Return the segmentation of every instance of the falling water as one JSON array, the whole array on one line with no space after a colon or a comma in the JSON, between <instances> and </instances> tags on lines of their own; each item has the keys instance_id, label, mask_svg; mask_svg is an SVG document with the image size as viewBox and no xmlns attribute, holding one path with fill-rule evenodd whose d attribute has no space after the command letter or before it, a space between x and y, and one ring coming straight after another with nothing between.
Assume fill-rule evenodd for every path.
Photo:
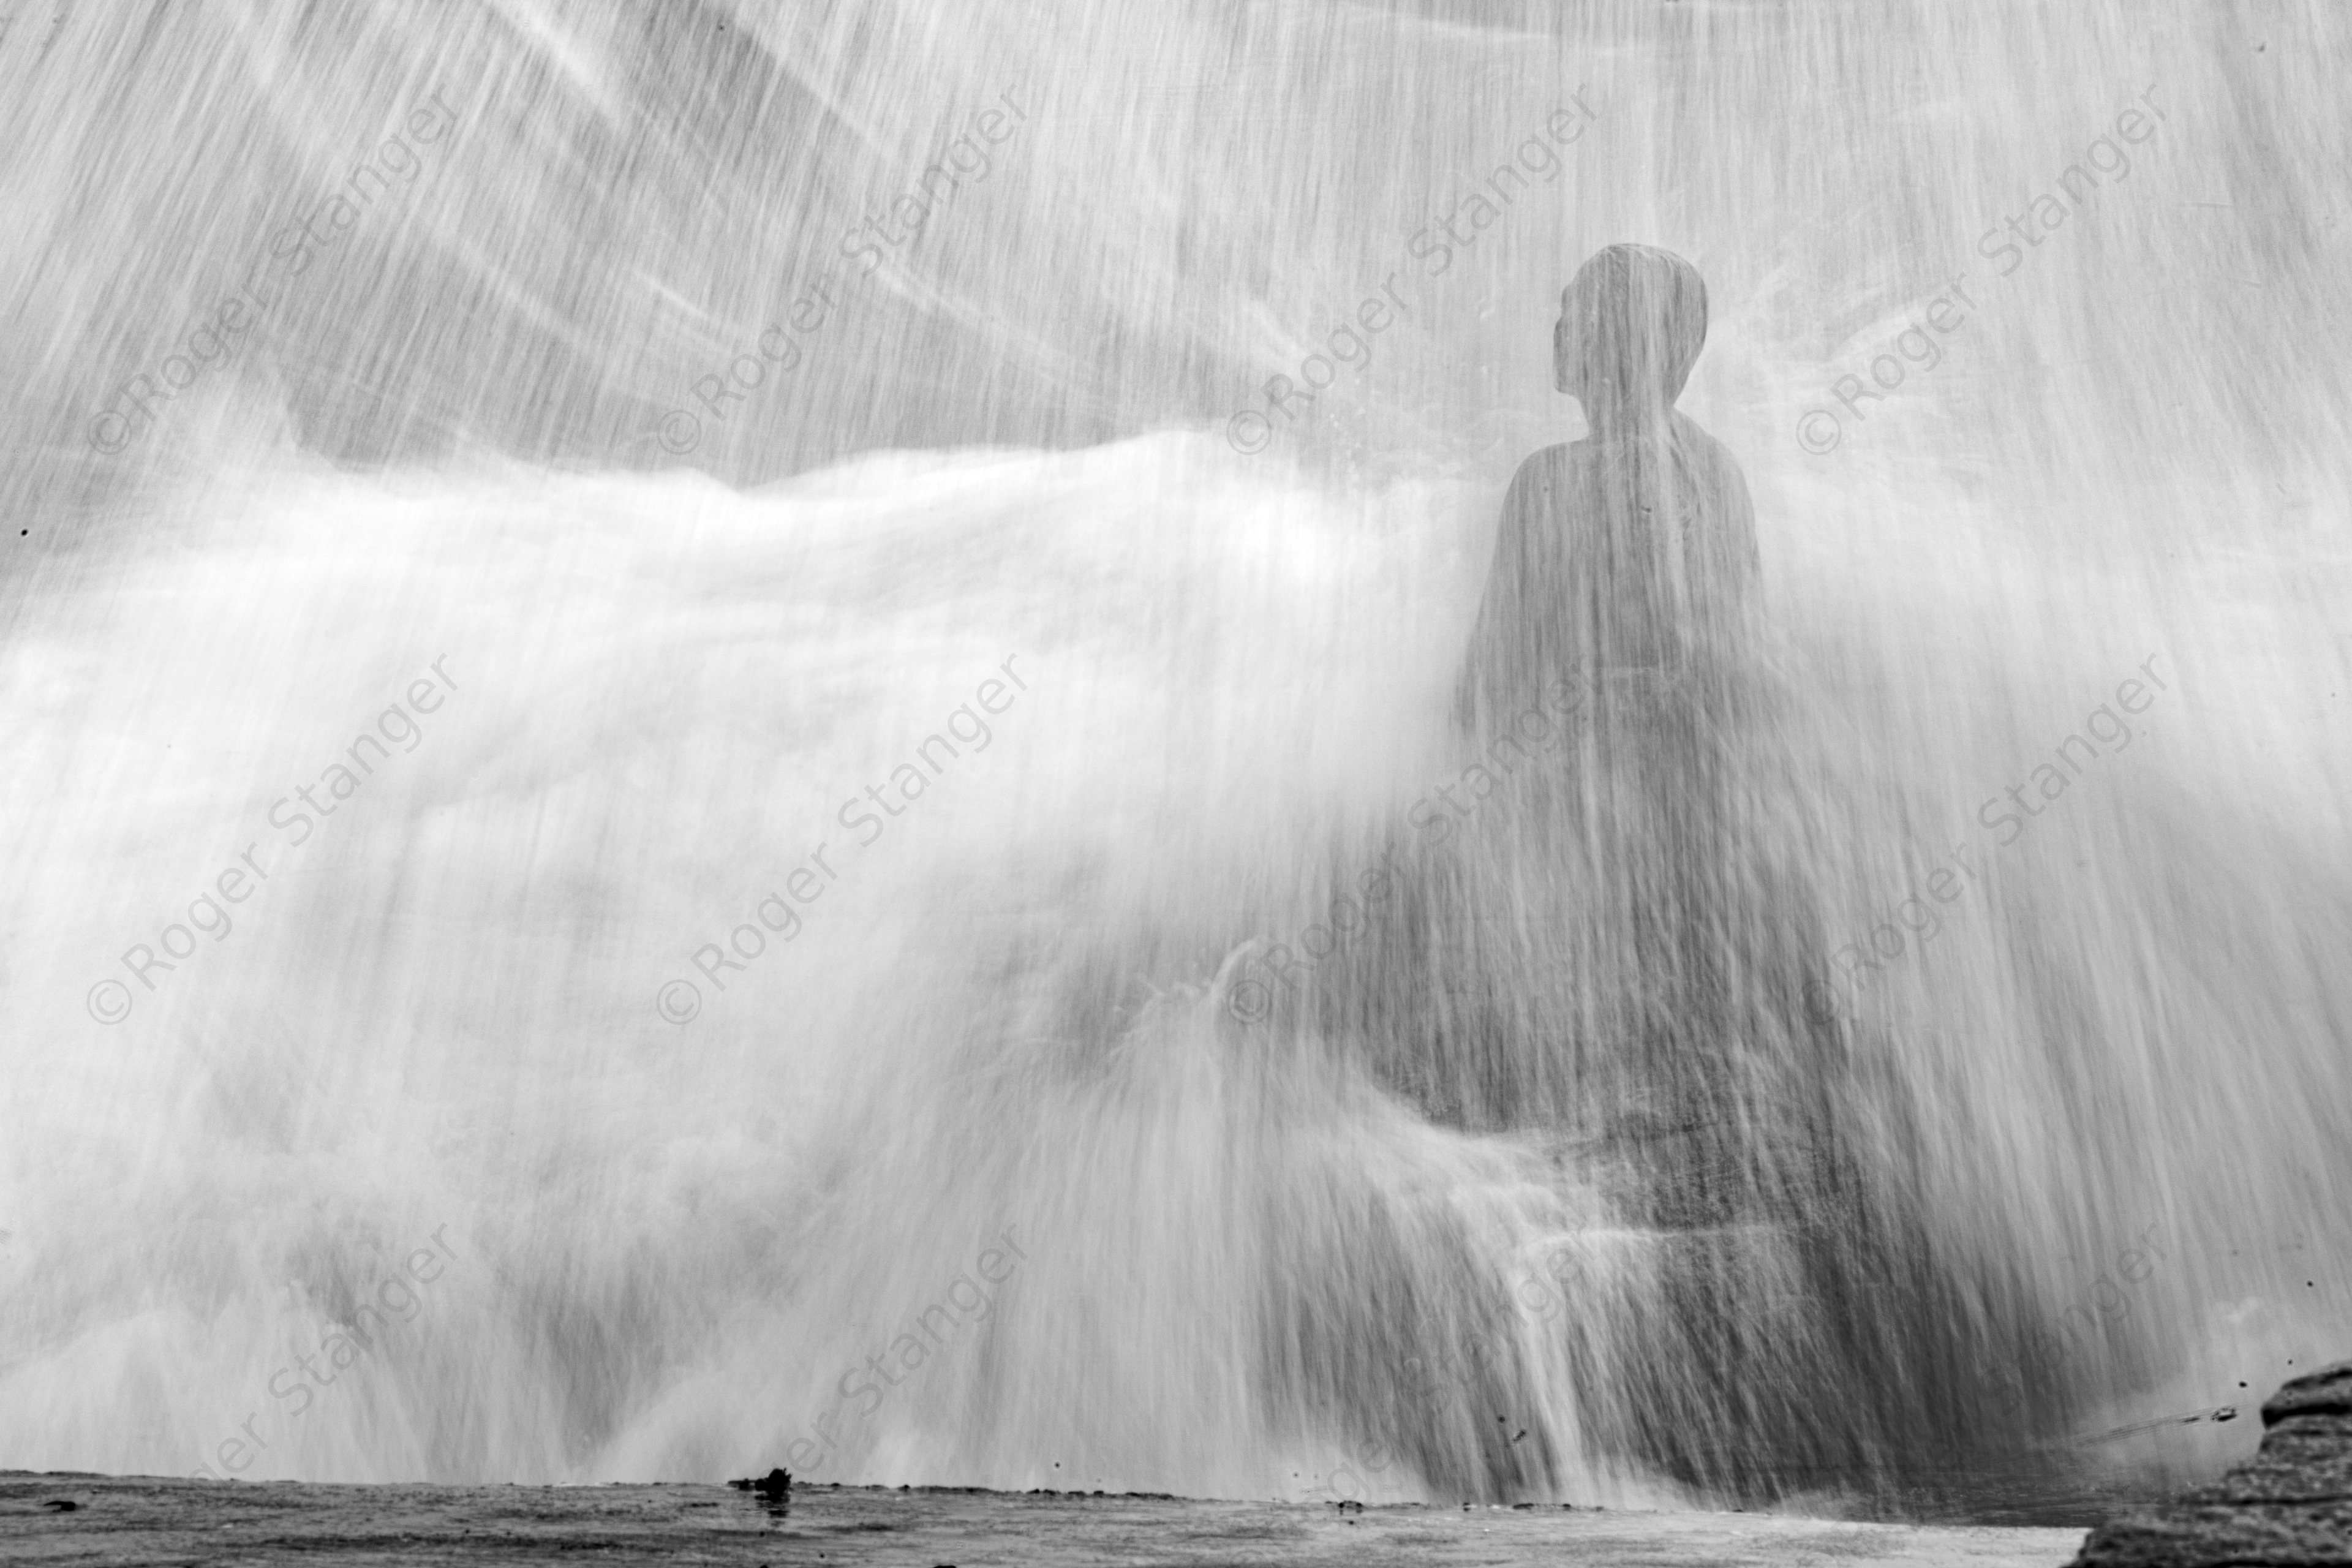
<instances>
[{"instance_id":1,"label":"falling water","mask_svg":"<svg viewBox=\"0 0 2352 1568\"><path fill-rule=\"evenodd\" d=\"M2346 634L2344 17L2290 7L1644 5L994 5L44 8L25 0L0 31L7 605L0 1011L0 1465L255 1478L570 1480L711 1477L778 1462L820 1479L1265 1495L1716 1501L2209 1464L2243 1433L2213 1415L2344 1343L2348 1230ZM1475 751L1449 718L1512 468L1580 426L1550 378L1557 291L1587 255L1621 239L1676 250L1706 278L1709 338L1681 404L1743 467L1761 542L1760 630L1689 767L1605 805L1591 738L1628 700L1603 692L1535 763ZM1643 910L1678 887L1672 965ZM2105 1435L2186 1413L2176 1436Z\"/></svg>"}]
</instances>

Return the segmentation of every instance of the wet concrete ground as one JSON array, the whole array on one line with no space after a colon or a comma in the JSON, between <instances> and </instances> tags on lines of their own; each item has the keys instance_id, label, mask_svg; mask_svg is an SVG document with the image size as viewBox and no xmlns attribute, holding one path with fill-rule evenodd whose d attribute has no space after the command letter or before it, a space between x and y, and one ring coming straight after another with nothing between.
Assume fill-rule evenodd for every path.
<instances>
[{"instance_id":1,"label":"wet concrete ground","mask_svg":"<svg viewBox=\"0 0 2352 1568\"><path fill-rule=\"evenodd\" d=\"M1329 1506L926 1489L803 1489L780 1513L749 1495L714 1485L559 1488L246 1484L0 1472L0 1561L54 1564L384 1564L509 1563L887 1565L1087 1565L1121 1564L1449 1565L1577 1563L1623 1565L1889 1563L2008 1568L2067 1563L2084 1538L2083 1529L1855 1523L1760 1514L1384 1507L1342 1512Z\"/></svg>"}]
</instances>

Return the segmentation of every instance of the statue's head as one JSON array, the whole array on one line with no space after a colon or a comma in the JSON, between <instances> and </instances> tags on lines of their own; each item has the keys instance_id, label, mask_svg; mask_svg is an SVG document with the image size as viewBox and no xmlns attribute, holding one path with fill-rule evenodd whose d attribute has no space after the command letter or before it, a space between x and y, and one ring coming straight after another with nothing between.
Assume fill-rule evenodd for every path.
<instances>
[{"instance_id":1,"label":"statue's head","mask_svg":"<svg viewBox=\"0 0 2352 1568\"><path fill-rule=\"evenodd\" d=\"M1555 333L1555 365L1558 388L1579 398L1590 424L1601 430L1669 409L1684 387L1706 336L1706 301L1704 282L1690 263L1668 251L1646 246L1622 244L1607 247L1587 261L1562 293L1562 310Z\"/></svg>"}]
</instances>

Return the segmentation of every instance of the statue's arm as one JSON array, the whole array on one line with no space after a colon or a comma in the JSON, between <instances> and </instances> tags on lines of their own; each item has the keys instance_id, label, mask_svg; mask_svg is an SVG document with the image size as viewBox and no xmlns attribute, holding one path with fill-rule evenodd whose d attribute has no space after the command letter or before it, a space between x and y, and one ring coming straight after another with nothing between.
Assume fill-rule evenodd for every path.
<instances>
[{"instance_id":1,"label":"statue's arm","mask_svg":"<svg viewBox=\"0 0 2352 1568\"><path fill-rule=\"evenodd\" d=\"M1515 686L1518 664L1532 654L1527 603L1535 565L1533 534L1544 496L1539 456L1523 463L1503 500L1486 584L1455 694L1453 721L1459 730L1475 730L1503 692Z\"/></svg>"},{"instance_id":2,"label":"statue's arm","mask_svg":"<svg viewBox=\"0 0 2352 1568\"><path fill-rule=\"evenodd\" d=\"M1742 663L1754 653L1760 613L1761 561L1752 500L1741 469L1726 447L1709 438L1705 447L1708 469L1706 485L1710 512L1705 547L1711 558L1706 575L1714 582L1713 606L1702 622L1702 636L1717 658Z\"/></svg>"},{"instance_id":3,"label":"statue's arm","mask_svg":"<svg viewBox=\"0 0 2352 1568\"><path fill-rule=\"evenodd\" d=\"M1757 537L1753 504L1740 468L1726 450L1720 454L1727 519L1736 573L1743 594L1752 593L1760 575L1760 552Z\"/></svg>"}]
</instances>

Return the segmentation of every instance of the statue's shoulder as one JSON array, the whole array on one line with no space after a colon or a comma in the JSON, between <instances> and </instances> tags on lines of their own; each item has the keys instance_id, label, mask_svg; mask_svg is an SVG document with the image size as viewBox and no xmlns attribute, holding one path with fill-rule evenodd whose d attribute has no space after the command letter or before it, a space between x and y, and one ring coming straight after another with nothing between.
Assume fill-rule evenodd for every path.
<instances>
[{"instance_id":1,"label":"statue's shoulder","mask_svg":"<svg viewBox=\"0 0 2352 1568\"><path fill-rule=\"evenodd\" d=\"M1698 493L1703 517L1709 525L1706 535L1735 572L1751 576L1760 569L1760 553L1755 530L1754 509L1742 469L1728 449L1695 422L1678 412L1674 415L1677 459Z\"/></svg>"},{"instance_id":2,"label":"statue's shoulder","mask_svg":"<svg viewBox=\"0 0 2352 1568\"><path fill-rule=\"evenodd\" d=\"M1570 443L1561 443L1538 449L1525 459L1518 469L1522 475L1536 473L1552 473L1566 470L1576 461L1577 446Z\"/></svg>"},{"instance_id":3,"label":"statue's shoulder","mask_svg":"<svg viewBox=\"0 0 2352 1568\"><path fill-rule=\"evenodd\" d=\"M1692 419L1676 409L1672 416L1676 453L1691 472L1705 485L1727 497L1746 498L1744 474L1729 449Z\"/></svg>"},{"instance_id":4,"label":"statue's shoulder","mask_svg":"<svg viewBox=\"0 0 2352 1568\"><path fill-rule=\"evenodd\" d=\"M1530 500L1554 494L1562 488L1577 460L1573 445L1563 443L1540 449L1528 457L1519 467L1509 489L1512 496Z\"/></svg>"}]
</instances>

